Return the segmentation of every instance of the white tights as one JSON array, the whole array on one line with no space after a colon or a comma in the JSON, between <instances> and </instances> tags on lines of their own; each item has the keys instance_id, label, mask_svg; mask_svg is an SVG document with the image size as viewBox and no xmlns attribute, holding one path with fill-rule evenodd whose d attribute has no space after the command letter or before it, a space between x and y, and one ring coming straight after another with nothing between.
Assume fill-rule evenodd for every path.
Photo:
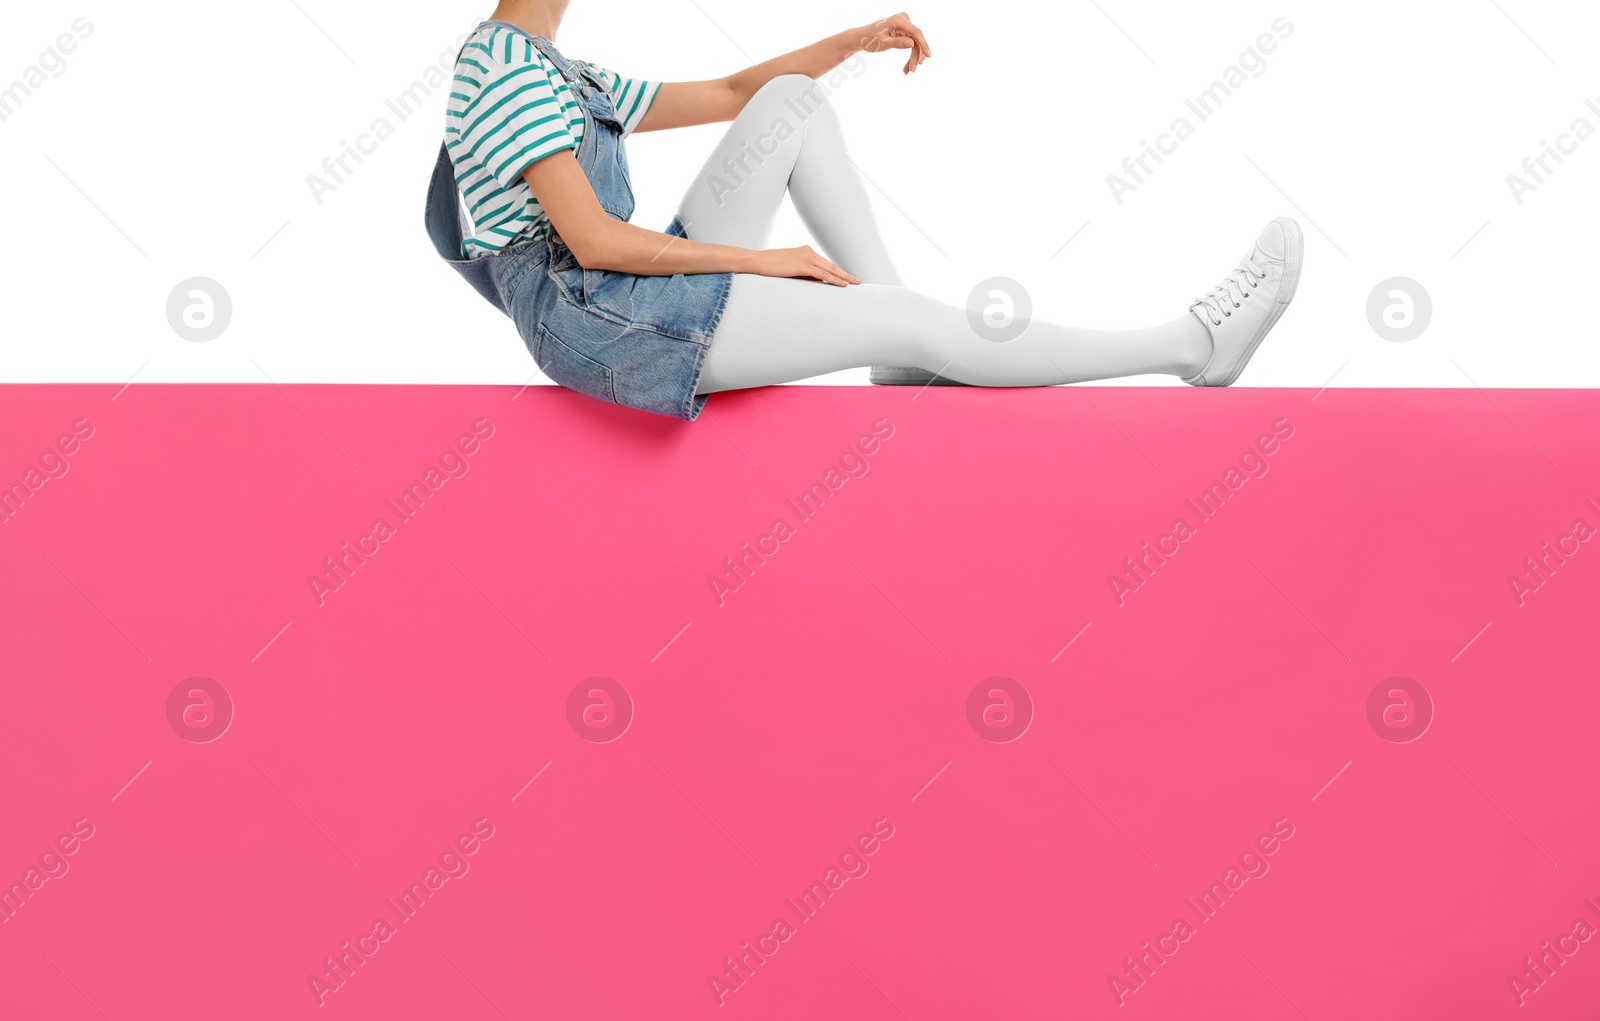
<instances>
[{"instance_id":1,"label":"white tights","mask_svg":"<svg viewBox=\"0 0 1600 1021\"><path fill-rule=\"evenodd\" d=\"M1199 372L1211 355L1211 336L1198 317L1188 313L1159 326L1125 331L1089 330L1033 320L1019 336L1001 343L973 328L965 308L949 305L905 288L883 243L861 178L847 155L839 120L820 86L803 75L775 77L755 95L731 125L682 203L679 216L693 240L756 249L766 248L774 219L786 192L824 255L865 282L848 288L802 280L735 274L729 303L711 344L699 389L703 393L768 385L874 364L919 367L965 383L988 386L1038 386L1152 373L1186 376Z\"/></svg>"}]
</instances>

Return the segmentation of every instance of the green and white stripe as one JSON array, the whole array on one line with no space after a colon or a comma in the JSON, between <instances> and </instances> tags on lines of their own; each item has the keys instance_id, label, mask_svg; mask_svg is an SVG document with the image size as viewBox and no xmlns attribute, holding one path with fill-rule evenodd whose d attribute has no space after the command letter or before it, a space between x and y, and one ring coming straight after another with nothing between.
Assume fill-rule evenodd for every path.
<instances>
[{"instance_id":1,"label":"green and white stripe","mask_svg":"<svg viewBox=\"0 0 1600 1021\"><path fill-rule=\"evenodd\" d=\"M583 138L584 118L576 98L556 67L525 37L498 25L484 24L469 39L456 66L447 110L446 143L455 167L457 187L475 230L463 243L464 257L474 258L500 251L516 238L539 238L550 231L548 218L521 174L531 165L552 154L577 147ZM595 67L628 134L645 118L661 84L627 77Z\"/></svg>"}]
</instances>

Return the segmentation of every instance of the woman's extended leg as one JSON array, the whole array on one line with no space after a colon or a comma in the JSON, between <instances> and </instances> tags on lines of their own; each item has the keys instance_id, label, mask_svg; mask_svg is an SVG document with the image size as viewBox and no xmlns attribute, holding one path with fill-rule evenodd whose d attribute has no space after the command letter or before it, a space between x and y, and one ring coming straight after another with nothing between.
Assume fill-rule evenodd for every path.
<instances>
[{"instance_id":1,"label":"woman's extended leg","mask_svg":"<svg viewBox=\"0 0 1600 1021\"><path fill-rule=\"evenodd\" d=\"M1147 329L1123 331L1087 330L1033 320L1017 338L1000 343L986 338L969 322L967 311L902 287L866 284L844 288L812 282L737 274L729 303L712 342L699 390L703 393L769 385L872 364L914 365L968 384L988 386L1037 386L1151 373L1196 376L1206 364L1213 346L1199 318L1187 313L1179 320Z\"/></svg>"},{"instance_id":2,"label":"woman's extended leg","mask_svg":"<svg viewBox=\"0 0 1600 1021\"><path fill-rule=\"evenodd\" d=\"M827 258L867 283L900 285L902 281L884 244L859 173L848 158L838 117L820 83L799 74L774 77L747 103L703 167L680 206L679 216L689 237L697 241L757 249L768 248L771 229L785 193L789 194L805 226Z\"/></svg>"},{"instance_id":3,"label":"woman's extended leg","mask_svg":"<svg viewBox=\"0 0 1600 1021\"><path fill-rule=\"evenodd\" d=\"M1148 329L1117 331L1084 329L1035 320L1003 341L962 309L897 286L866 284L844 288L809 281L736 274L728 305L710 345L699 389L701 393L769 385L875 363L914 365L965 383L987 386L1052 385L1151 373L1172 374L1198 385L1227 385L1233 381L1295 294L1303 257L1303 239L1297 223L1279 218L1266 227L1250 251L1215 289L1196 301L1185 315Z\"/></svg>"}]
</instances>

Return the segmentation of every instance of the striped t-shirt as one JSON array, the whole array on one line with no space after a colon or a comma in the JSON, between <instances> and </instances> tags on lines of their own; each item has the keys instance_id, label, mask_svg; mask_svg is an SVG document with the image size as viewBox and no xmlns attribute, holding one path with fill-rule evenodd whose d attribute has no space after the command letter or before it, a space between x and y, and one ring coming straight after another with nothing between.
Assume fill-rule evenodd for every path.
<instances>
[{"instance_id":1,"label":"striped t-shirt","mask_svg":"<svg viewBox=\"0 0 1600 1021\"><path fill-rule=\"evenodd\" d=\"M446 142L456 170L456 184L475 230L463 242L464 256L473 259L499 251L515 239L542 237L550 231L548 218L521 174L536 161L565 149L576 149L584 133L583 111L557 68L525 36L500 25L485 23L470 37L455 68L447 115ZM627 134L632 132L644 118L659 91L660 84L625 77L596 67Z\"/></svg>"}]
</instances>

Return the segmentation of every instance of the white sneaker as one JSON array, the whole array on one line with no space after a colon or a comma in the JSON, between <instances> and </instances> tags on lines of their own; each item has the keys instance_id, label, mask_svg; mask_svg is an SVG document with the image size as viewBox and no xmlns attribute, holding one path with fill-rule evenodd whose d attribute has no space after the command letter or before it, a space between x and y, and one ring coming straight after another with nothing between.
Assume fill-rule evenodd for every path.
<instances>
[{"instance_id":1,"label":"white sneaker","mask_svg":"<svg viewBox=\"0 0 1600 1021\"><path fill-rule=\"evenodd\" d=\"M1234 382L1295 295L1303 261L1303 233L1295 220L1281 216L1270 223L1256 240L1253 248L1215 289L1197 299L1190 309L1207 326L1213 341L1213 353L1204 370L1184 381L1197 386L1227 386Z\"/></svg>"}]
</instances>

